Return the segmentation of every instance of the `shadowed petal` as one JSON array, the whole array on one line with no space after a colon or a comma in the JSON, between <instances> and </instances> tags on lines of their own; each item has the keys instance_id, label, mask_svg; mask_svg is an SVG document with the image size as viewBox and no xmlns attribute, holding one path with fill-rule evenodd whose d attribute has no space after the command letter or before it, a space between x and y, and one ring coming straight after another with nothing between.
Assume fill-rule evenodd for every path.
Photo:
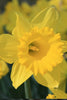
<instances>
[{"instance_id":1,"label":"shadowed petal","mask_svg":"<svg viewBox=\"0 0 67 100\"><path fill-rule=\"evenodd\" d=\"M32 74L33 73L29 70L30 71L27 71L25 66L20 64L17 62L15 62L12 68L11 77L12 83L13 81L13 85L16 89L17 88L27 80Z\"/></svg>"},{"instance_id":2,"label":"shadowed petal","mask_svg":"<svg viewBox=\"0 0 67 100\"><path fill-rule=\"evenodd\" d=\"M58 87L59 83L54 79L53 78L49 73L45 73L44 75L39 74L36 76L34 76L34 77L38 83L49 88L49 87L52 88Z\"/></svg>"},{"instance_id":3,"label":"shadowed petal","mask_svg":"<svg viewBox=\"0 0 67 100\"><path fill-rule=\"evenodd\" d=\"M63 44L64 42L63 48L63 52L67 52L67 41L63 41L62 39Z\"/></svg>"},{"instance_id":4,"label":"shadowed petal","mask_svg":"<svg viewBox=\"0 0 67 100\"><path fill-rule=\"evenodd\" d=\"M10 35L6 34L2 34L1 36L0 34L0 58L1 58L6 61L6 62L11 64L12 63L17 59L17 45L18 43L14 37Z\"/></svg>"},{"instance_id":5,"label":"shadowed petal","mask_svg":"<svg viewBox=\"0 0 67 100\"><path fill-rule=\"evenodd\" d=\"M43 75L43 76L40 74L39 73L36 77L35 75L34 77L39 84L40 82L40 84L49 88L58 88L60 83L66 78L67 64L67 63L64 59L62 63L57 65L53 70L52 72L48 72Z\"/></svg>"}]
</instances>

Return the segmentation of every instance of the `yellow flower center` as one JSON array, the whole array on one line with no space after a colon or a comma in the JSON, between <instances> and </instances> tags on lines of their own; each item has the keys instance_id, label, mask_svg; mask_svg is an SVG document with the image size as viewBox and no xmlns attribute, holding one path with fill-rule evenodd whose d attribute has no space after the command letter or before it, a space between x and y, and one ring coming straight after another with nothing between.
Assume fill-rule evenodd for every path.
<instances>
[{"instance_id":1,"label":"yellow flower center","mask_svg":"<svg viewBox=\"0 0 67 100\"><path fill-rule=\"evenodd\" d=\"M47 28L49 27L45 27L41 29L40 29L36 27L34 27L31 31L30 33L25 33L25 34L20 40L20 45L17 47L19 48L18 51L19 63L23 64L28 68L26 69L31 69L36 76L38 72L42 74L48 71L52 71L53 67L54 67L58 64L61 63L63 57L62 50L62 46L63 44L60 39L60 34L58 33L59 34L54 34L54 33L53 29Z\"/></svg>"},{"instance_id":2,"label":"yellow flower center","mask_svg":"<svg viewBox=\"0 0 67 100\"><path fill-rule=\"evenodd\" d=\"M47 42L43 39L44 38L40 36L40 38L35 41L33 41L33 42L29 44L29 50L28 51L29 55L35 59L40 59L45 56L46 56L49 46L47 48L46 43Z\"/></svg>"},{"instance_id":3,"label":"yellow flower center","mask_svg":"<svg viewBox=\"0 0 67 100\"><path fill-rule=\"evenodd\" d=\"M32 57L32 54L38 53L39 52L39 48L33 44L30 44L29 49L29 53Z\"/></svg>"},{"instance_id":4,"label":"yellow flower center","mask_svg":"<svg viewBox=\"0 0 67 100\"><path fill-rule=\"evenodd\" d=\"M39 47L38 47L33 43L32 42L29 46L29 51L28 51L30 56L35 57L36 57L39 52Z\"/></svg>"}]
</instances>

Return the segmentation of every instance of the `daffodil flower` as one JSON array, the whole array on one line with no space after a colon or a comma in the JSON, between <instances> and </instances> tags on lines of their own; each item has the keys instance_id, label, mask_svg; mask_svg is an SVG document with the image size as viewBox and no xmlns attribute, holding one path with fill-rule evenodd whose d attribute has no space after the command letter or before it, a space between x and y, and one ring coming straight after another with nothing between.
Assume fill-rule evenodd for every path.
<instances>
[{"instance_id":1,"label":"daffodil flower","mask_svg":"<svg viewBox=\"0 0 67 100\"><path fill-rule=\"evenodd\" d=\"M0 79L4 76L9 72L9 69L6 63L2 60L0 60Z\"/></svg>"},{"instance_id":2,"label":"daffodil flower","mask_svg":"<svg viewBox=\"0 0 67 100\"><path fill-rule=\"evenodd\" d=\"M44 10L43 10L34 17L31 22L27 22L29 21L23 17L22 14L17 14L17 17L16 26L13 31L12 34L13 35L5 34L1 35L0 38L0 57L7 62L11 64L12 63L14 63L12 67L11 77L12 83L15 88L17 88L23 83L31 76L34 75L34 78L41 84L48 87L53 88L57 88L59 85L61 79L58 78L60 78L59 74L60 76L61 71L59 72L60 67L59 66L60 62L61 64L63 60L63 51L67 50L67 46L66 44L67 42L65 42L65 45L61 40L60 33L55 34L53 28L58 18L58 13L55 7L51 7L51 8ZM46 15L45 13L46 11ZM61 68L62 70L62 67ZM57 73L58 72L60 73Z\"/></svg>"}]
</instances>

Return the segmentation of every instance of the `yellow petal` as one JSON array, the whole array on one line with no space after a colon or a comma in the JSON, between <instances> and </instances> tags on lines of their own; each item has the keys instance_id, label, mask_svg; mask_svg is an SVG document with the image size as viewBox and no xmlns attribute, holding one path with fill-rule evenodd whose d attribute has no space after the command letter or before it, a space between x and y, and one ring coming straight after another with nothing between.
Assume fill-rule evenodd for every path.
<instances>
[{"instance_id":1,"label":"yellow petal","mask_svg":"<svg viewBox=\"0 0 67 100\"><path fill-rule=\"evenodd\" d=\"M13 31L12 34L14 34L17 38L21 38L22 37L24 33L29 31L31 27L30 24L26 18L25 20L25 17L20 13L15 15L17 15L17 17L16 26Z\"/></svg>"},{"instance_id":2,"label":"yellow petal","mask_svg":"<svg viewBox=\"0 0 67 100\"><path fill-rule=\"evenodd\" d=\"M53 28L56 24L57 20L58 22L59 15L57 9L54 7L50 7L52 8L49 8L47 12L45 17L44 18L42 23L42 27L46 26L51 27Z\"/></svg>"},{"instance_id":3,"label":"yellow petal","mask_svg":"<svg viewBox=\"0 0 67 100\"><path fill-rule=\"evenodd\" d=\"M58 89L59 89L65 92L66 86L66 79L67 75L66 77L67 69L67 63L64 59L61 64L57 65L55 69L54 67L54 69L50 74L53 78L54 79L59 83L59 85Z\"/></svg>"},{"instance_id":4,"label":"yellow petal","mask_svg":"<svg viewBox=\"0 0 67 100\"><path fill-rule=\"evenodd\" d=\"M55 88L59 86L59 84L56 80L55 81L49 73L45 73L43 76L40 74L39 73L36 77L35 75L34 77L38 83L49 88Z\"/></svg>"},{"instance_id":5,"label":"yellow petal","mask_svg":"<svg viewBox=\"0 0 67 100\"><path fill-rule=\"evenodd\" d=\"M16 10L19 8L19 4L18 0L12 0L13 5Z\"/></svg>"},{"instance_id":6,"label":"yellow petal","mask_svg":"<svg viewBox=\"0 0 67 100\"><path fill-rule=\"evenodd\" d=\"M56 31L61 33L61 37L63 40L67 40L67 11L61 11L60 13L60 17L56 26Z\"/></svg>"},{"instance_id":7,"label":"yellow petal","mask_svg":"<svg viewBox=\"0 0 67 100\"><path fill-rule=\"evenodd\" d=\"M63 52L67 52L67 41L61 41L64 43L63 48Z\"/></svg>"},{"instance_id":8,"label":"yellow petal","mask_svg":"<svg viewBox=\"0 0 67 100\"><path fill-rule=\"evenodd\" d=\"M58 82L60 85L60 81L61 83L65 78L66 77L65 74L66 67L67 65L65 60L63 60L61 64L59 64L55 67L54 68L52 72L48 72L52 78Z\"/></svg>"},{"instance_id":9,"label":"yellow petal","mask_svg":"<svg viewBox=\"0 0 67 100\"><path fill-rule=\"evenodd\" d=\"M21 11L25 13L27 15L31 13L32 13L32 8L27 2L23 2L21 5Z\"/></svg>"},{"instance_id":10,"label":"yellow petal","mask_svg":"<svg viewBox=\"0 0 67 100\"><path fill-rule=\"evenodd\" d=\"M9 69L6 63L2 60L0 60L0 77L1 77L5 75L9 72Z\"/></svg>"},{"instance_id":11,"label":"yellow petal","mask_svg":"<svg viewBox=\"0 0 67 100\"><path fill-rule=\"evenodd\" d=\"M63 10L67 10L67 0L62 0L62 8Z\"/></svg>"},{"instance_id":12,"label":"yellow petal","mask_svg":"<svg viewBox=\"0 0 67 100\"><path fill-rule=\"evenodd\" d=\"M42 10L31 20L31 23L36 24L42 22L43 19L48 8L46 8Z\"/></svg>"},{"instance_id":13,"label":"yellow petal","mask_svg":"<svg viewBox=\"0 0 67 100\"><path fill-rule=\"evenodd\" d=\"M54 79L59 83L60 88L64 88L62 87L61 86L63 82L66 78L67 76L66 77L67 69L67 63L64 59L62 62L62 63L57 65L51 73L50 71L50 74L53 78Z\"/></svg>"},{"instance_id":14,"label":"yellow petal","mask_svg":"<svg viewBox=\"0 0 67 100\"><path fill-rule=\"evenodd\" d=\"M55 7L51 7L47 10L47 8L43 10L39 14L35 16L34 19L32 20L32 23L34 23L37 22L36 24L37 24L37 26L41 28L41 27L47 26L47 27L54 27L58 19L58 12ZM40 22L38 23L38 22ZM40 21L41 21L41 22ZM35 24L34 25L35 25Z\"/></svg>"},{"instance_id":15,"label":"yellow petal","mask_svg":"<svg viewBox=\"0 0 67 100\"><path fill-rule=\"evenodd\" d=\"M32 74L32 72L31 71L27 71L25 66L23 65L21 65L16 61L13 66L12 68L11 77L12 83L15 88L17 88L27 80Z\"/></svg>"},{"instance_id":16,"label":"yellow petal","mask_svg":"<svg viewBox=\"0 0 67 100\"><path fill-rule=\"evenodd\" d=\"M7 62L8 63L13 63L17 58L17 45L18 43L15 38L11 35L6 34L2 34L1 36L0 34L0 58L1 58Z\"/></svg>"},{"instance_id":17,"label":"yellow petal","mask_svg":"<svg viewBox=\"0 0 67 100\"><path fill-rule=\"evenodd\" d=\"M66 89L66 85L67 73L67 63L64 59L63 62L59 65L58 64L57 69L58 67L59 66L60 69L57 70L60 72L60 76L59 87L55 89L51 88L50 88L52 92L53 92L56 97L56 98L61 99L66 99L67 98L67 94L65 93ZM58 77L57 74L57 72L55 73L56 77ZM53 75L54 75L54 74L53 73Z\"/></svg>"},{"instance_id":18,"label":"yellow petal","mask_svg":"<svg viewBox=\"0 0 67 100\"><path fill-rule=\"evenodd\" d=\"M43 75L43 76L39 74L36 75L38 76L34 76L37 82L44 86L48 87L49 88L58 88L62 81L64 81L64 79L66 79L67 65L67 63L64 59L63 62L55 67L52 72L48 72Z\"/></svg>"},{"instance_id":19,"label":"yellow petal","mask_svg":"<svg viewBox=\"0 0 67 100\"><path fill-rule=\"evenodd\" d=\"M52 93L53 92L57 99L67 99L67 94L62 91L58 89L51 89Z\"/></svg>"}]
</instances>

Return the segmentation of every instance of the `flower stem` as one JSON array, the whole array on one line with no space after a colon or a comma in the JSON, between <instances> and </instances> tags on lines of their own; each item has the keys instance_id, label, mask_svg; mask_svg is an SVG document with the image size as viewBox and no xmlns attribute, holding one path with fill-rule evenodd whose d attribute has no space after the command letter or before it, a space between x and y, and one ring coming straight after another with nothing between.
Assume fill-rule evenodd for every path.
<instances>
[{"instance_id":1,"label":"flower stem","mask_svg":"<svg viewBox=\"0 0 67 100\"><path fill-rule=\"evenodd\" d=\"M25 91L25 95L26 99L28 99L32 98L30 85L30 80L28 79L24 84Z\"/></svg>"}]
</instances>

